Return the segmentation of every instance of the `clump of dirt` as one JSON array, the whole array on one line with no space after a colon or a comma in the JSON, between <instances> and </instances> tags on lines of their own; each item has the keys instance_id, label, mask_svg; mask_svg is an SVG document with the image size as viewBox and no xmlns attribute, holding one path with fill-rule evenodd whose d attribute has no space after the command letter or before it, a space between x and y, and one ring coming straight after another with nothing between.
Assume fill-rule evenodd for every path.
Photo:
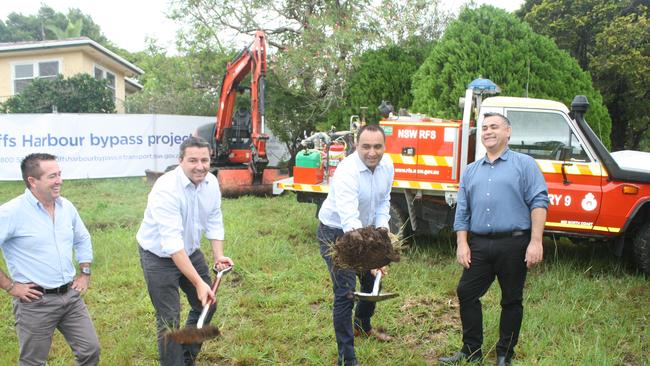
<instances>
[{"instance_id":1,"label":"clump of dirt","mask_svg":"<svg viewBox=\"0 0 650 366\"><path fill-rule=\"evenodd\" d=\"M400 260L399 243L394 246L390 238L387 230L379 229L372 227L367 227L348 232L338 238L331 248L330 253L333 263L337 268L348 269L352 269L358 272L362 272L382 267L392 262L397 262Z\"/></svg>"},{"instance_id":2,"label":"clump of dirt","mask_svg":"<svg viewBox=\"0 0 650 366\"><path fill-rule=\"evenodd\" d=\"M164 335L165 339L170 339L175 342L181 344L188 344L199 343L212 338L216 337L220 335L220 331L216 326L208 325L201 328L192 327L188 327L171 331L169 331Z\"/></svg>"}]
</instances>

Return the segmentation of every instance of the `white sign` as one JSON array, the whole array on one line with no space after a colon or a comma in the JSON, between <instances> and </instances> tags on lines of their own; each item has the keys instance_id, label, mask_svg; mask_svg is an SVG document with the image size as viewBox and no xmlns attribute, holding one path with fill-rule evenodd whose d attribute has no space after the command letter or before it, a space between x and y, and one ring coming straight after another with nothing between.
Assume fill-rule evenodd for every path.
<instances>
[{"instance_id":1,"label":"white sign","mask_svg":"<svg viewBox=\"0 0 650 366\"><path fill-rule=\"evenodd\" d=\"M6 114L0 116L0 180L21 180L20 162L28 154L38 152L50 153L57 156L64 179L145 176L145 169L162 171L169 165L178 163L179 144L189 137L198 126L216 122L214 117L167 115L111 114Z\"/></svg>"}]
</instances>

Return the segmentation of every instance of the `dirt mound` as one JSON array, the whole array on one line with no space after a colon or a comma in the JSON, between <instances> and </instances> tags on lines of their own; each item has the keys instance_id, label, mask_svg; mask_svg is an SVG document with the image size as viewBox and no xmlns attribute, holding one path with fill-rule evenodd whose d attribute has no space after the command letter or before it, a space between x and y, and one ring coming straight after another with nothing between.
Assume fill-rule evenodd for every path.
<instances>
[{"instance_id":1,"label":"dirt mound","mask_svg":"<svg viewBox=\"0 0 650 366\"><path fill-rule=\"evenodd\" d=\"M382 267L392 262L396 262L400 260L400 255L393 245L387 231L371 227L367 227L351 231L338 238L331 248L331 256L334 264L337 268L348 269L352 269L361 272Z\"/></svg>"}]
</instances>

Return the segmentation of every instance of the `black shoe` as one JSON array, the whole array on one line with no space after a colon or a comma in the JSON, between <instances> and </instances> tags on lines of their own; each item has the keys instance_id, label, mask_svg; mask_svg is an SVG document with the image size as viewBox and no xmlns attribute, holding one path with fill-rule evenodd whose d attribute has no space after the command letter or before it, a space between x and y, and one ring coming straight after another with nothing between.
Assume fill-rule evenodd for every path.
<instances>
[{"instance_id":1,"label":"black shoe","mask_svg":"<svg viewBox=\"0 0 650 366\"><path fill-rule=\"evenodd\" d=\"M440 357L438 360L440 364L445 365L452 365L460 363L463 360L467 360L468 362L479 363L482 361L482 354L479 352L474 352L473 354L469 355L461 351L459 351L450 356L446 357Z\"/></svg>"},{"instance_id":2,"label":"black shoe","mask_svg":"<svg viewBox=\"0 0 650 366\"><path fill-rule=\"evenodd\" d=\"M497 356L496 365L497 366L507 366L511 364L511 359L507 358L504 356Z\"/></svg>"}]
</instances>

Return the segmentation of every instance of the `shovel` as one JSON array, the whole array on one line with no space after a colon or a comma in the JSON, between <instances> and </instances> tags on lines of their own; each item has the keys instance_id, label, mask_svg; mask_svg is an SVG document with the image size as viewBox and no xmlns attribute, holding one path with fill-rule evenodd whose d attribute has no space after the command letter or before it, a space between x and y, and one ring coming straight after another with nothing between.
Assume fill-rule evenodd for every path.
<instances>
[{"instance_id":1,"label":"shovel","mask_svg":"<svg viewBox=\"0 0 650 366\"><path fill-rule=\"evenodd\" d=\"M372 293L354 292L354 301L364 300L363 301L377 302L393 298L398 296L398 293L380 293L380 284L382 275L382 271L377 271L374 282L373 287Z\"/></svg>"},{"instance_id":2,"label":"shovel","mask_svg":"<svg viewBox=\"0 0 650 366\"><path fill-rule=\"evenodd\" d=\"M220 333L217 327L210 325L204 326L205 319L212 305L208 303L204 306L201 314L198 320L196 327L190 326L177 330L168 332L165 336L177 343L182 344L202 343L205 340L213 338L219 335ZM220 271L217 271L216 266L212 270L217 273L215 281L212 288L216 299L216 294L221 282L222 276L232 270L232 266L226 268Z\"/></svg>"}]
</instances>

